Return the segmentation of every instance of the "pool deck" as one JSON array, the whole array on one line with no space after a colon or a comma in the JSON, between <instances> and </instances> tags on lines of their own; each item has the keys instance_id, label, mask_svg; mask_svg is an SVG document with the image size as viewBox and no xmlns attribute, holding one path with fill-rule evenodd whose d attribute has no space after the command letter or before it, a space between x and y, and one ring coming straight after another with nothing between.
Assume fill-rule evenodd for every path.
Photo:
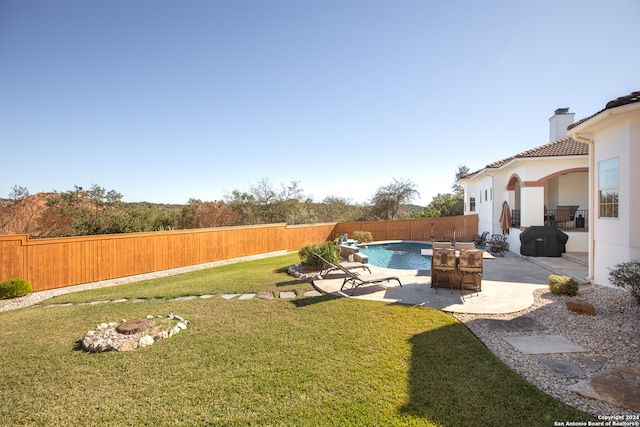
<instances>
[{"instance_id":1,"label":"pool deck","mask_svg":"<svg viewBox=\"0 0 640 427\"><path fill-rule=\"evenodd\" d=\"M533 291L547 288L549 274L566 274L566 269L571 268L572 275L582 282L587 274L587 267L567 258L543 258L529 259L508 251L504 257L497 256L493 259L484 261L483 268L482 290L478 293L468 290L453 289L453 292L445 288L435 289L430 287L431 279L429 270L399 270L370 266L372 273L379 273L398 277L402 283L402 288L395 281L382 285L369 285L356 288L352 297L350 288L339 291L345 276L337 272L326 275L322 280L313 280L313 286L321 292L358 299L432 307L448 312L478 314L502 314L518 312L534 304ZM565 270L556 267L561 264Z\"/></svg>"}]
</instances>

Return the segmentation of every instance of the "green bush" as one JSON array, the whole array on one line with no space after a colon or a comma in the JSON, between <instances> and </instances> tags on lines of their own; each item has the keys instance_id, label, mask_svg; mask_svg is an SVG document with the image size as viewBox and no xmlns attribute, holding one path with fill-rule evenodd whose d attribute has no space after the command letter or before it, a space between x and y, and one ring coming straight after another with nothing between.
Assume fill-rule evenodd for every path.
<instances>
[{"instance_id":1,"label":"green bush","mask_svg":"<svg viewBox=\"0 0 640 427\"><path fill-rule=\"evenodd\" d=\"M299 250L298 254L302 265L311 267L322 268L324 265L323 261L312 254L314 253L318 254L326 260L333 263L336 263L340 261L339 248L332 242L328 241L320 244L315 243L313 244L308 244Z\"/></svg>"},{"instance_id":2,"label":"green bush","mask_svg":"<svg viewBox=\"0 0 640 427\"><path fill-rule=\"evenodd\" d=\"M632 295L640 305L640 259L618 264L611 268L609 274L609 279L612 284L630 291Z\"/></svg>"},{"instance_id":3,"label":"green bush","mask_svg":"<svg viewBox=\"0 0 640 427\"><path fill-rule=\"evenodd\" d=\"M361 243L365 243L372 242L373 240L372 233L367 231L354 231L352 234L352 239L356 240Z\"/></svg>"},{"instance_id":4,"label":"green bush","mask_svg":"<svg viewBox=\"0 0 640 427\"><path fill-rule=\"evenodd\" d=\"M0 282L0 299L4 299L18 297L26 295L32 292L32 288L30 284L25 280L17 278L13 278L15 279L10 279Z\"/></svg>"},{"instance_id":5,"label":"green bush","mask_svg":"<svg viewBox=\"0 0 640 427\"><path fill-rule=\"evenodd\" d=\"M568 276L550 275L548 281L548 285L552 293L558 295L563 294L571 296L577 295L579 284L576 280Z\"/></svg>"}]
</instances>

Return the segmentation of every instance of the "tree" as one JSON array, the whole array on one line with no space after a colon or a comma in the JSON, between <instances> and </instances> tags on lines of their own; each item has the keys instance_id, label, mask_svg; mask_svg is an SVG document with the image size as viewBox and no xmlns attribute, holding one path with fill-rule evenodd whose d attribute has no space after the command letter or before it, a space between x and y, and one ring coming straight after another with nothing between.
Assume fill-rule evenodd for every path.
<instances>
[{"instance_id":1,"label":"tree","mask_svg":"<svg viewBox=\"0 0 640 427\"><path fill-rule=\"evenodd\" d=\"M121 227L123 223L122 216L126 215L122 207L122 195L114 190L107 190L95 184L87 190L77 186L72 190L62 193L55 193L50 198L47 204L51 211L48 215L60 222L57 228L61 230L65 229L69 231L65 235L77 236L82 235L109 234L123 232Z\"/></svg>"},{"instance_id":2,"label":"tree","mask_svg":"<svg viewBox=\"0 0 640 427\"><path fill-rule=\"evenodd\" d=\"M180 223L182 228L204 228L239 225L241 214L234 210L222 201L206 202L196 199L190 199L187 205L183 209Z\"/></svg>"},{"instance_id":3,"label":"tree","mask_svg":"<svg viewBox=\"0 0 640 427\"><path fill-rule=\"evenodd\" d=\"M455 174L455 179L452 185L453 193L438 194L437 196L433 197L432 201L425 207L424 212L419 216L424 217L439 217L463 215L464 213L464 190L463 186L459 184L459 180L469 174L469 167L460 164Z\"/></svg>"},{"instance_id":4,"label":"tree","mask_svg":"<svg viewBox=\"0 0 640 427\"><path fill-rule=\"evenodd\" d=\"M441 217L463 215L463 199L456 194L448 193L440 193L432 199L432 201L426 206L422 216L425 217Z\"/></svg>"},{"instance_id":5,"label":"tree","mask_svg":"<svg viewBox=\"0 0 640 427\"><path fill-rule=\"evenodd\" d=\"M317 222L344 222L355 221L363 215L363 205L354 204L350 199L336 196L328 196L315 206L316 218Z\"/></svg>"},{"instance_id":6,"label":"tree","mask_svg":"<svg viewBox=\"0 0 640 427\"><path fill-rule=\"evenodd\" d=\"M37 218L37 212L34 205L26 200L31 196L27 188L16 185L14 185L9 195L9 199L5 200L0 200L0 233L5 234L29 234L34 227L34 223Z\"/></svg>"},{"instance_id":7,"label":"tree","mask_svg":"<svg viewBox=\"0 0 640 427\"><path fill-rule=\"evenodd\" d=\"M463 194L464 192L464 188L459 182L462 178L469 174L469 168L465 165L459 165L457 170L455 174L455 179L453 184L452 185L452 189L455 195L456 194Z\"/></svg>"},{"instance_id":8,"label":"tree","mask_svg":"<svg viewBox=\"0 0 640 427\"><path fill-rule=\"evenodd\" d=\"M372 216L378 219L397 219L401 214L402 205L410 202L420 194L416 189L416 185L410 180L403 178L398 180L393 177L393 182L385 186L379 188L371 200L371 212Z\"/></svg>"},{"instance_id":9,"label":"tree","mask_svg":"<svg viewBox=\"0 0 640 427\"><path fill-rule=\"evenodd\" d=\"M286 222L290 224L302 223L314 215L308 210L311 201L307 199L299 185L299 181L292 181L287 185L281 184L279 189L275 188L268 178L262 178L256 184L251 186L248 193L235 190L225 196L225 200L229 206L241 215L241 223L247 225L254 224L275 223Z\"/></svg>"}]
</instances>

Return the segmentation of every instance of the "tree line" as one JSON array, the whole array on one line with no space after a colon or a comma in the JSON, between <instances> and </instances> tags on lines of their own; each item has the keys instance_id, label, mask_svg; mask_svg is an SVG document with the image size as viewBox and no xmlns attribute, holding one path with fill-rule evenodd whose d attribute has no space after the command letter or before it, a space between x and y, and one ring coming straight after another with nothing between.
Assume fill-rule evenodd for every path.
<instances>
[{"instance_id":1,"label":"tree line","mask_svg":"<svg viewBox=\"0 0 640 427\"><path fill-rule=\"evenodd\" d=\"M415 183L406 178L398 179L393 178L392 182L379 188L367 203L354 203L350 199L334 196L327 197L320 202L315 202L305 194L297 181L276 186L267 178L260 179L246 191L234 190L224 196L224 201L204 201L192 198L185 204L125 203L121 193L94 184L88 189L77 186L65 192L38 193L32 196L26 187L13 186L7 199L0 199L0 234L27 234L33 238L58 237L201 228L274 223L299 224L401 219L418 217L462 215L463 211L463 192L457 181L468 172L468 168L460 165L450 194L438 194L427 207L423 208L410 204L419 195Z\"/></svg>"}]
</instances>

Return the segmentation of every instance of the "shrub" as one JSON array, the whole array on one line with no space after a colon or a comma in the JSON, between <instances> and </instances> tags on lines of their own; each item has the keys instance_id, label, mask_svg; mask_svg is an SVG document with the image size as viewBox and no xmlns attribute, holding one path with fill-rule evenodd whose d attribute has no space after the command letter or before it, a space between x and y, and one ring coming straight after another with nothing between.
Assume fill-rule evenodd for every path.
<instances>
[{"instance_id":1,"label":"shrub","mask_svg":"<svg viewBox=\"0 0 640 427\"><path fill-rule=\"evenodd\" d=\"M571 296L575 296L577 294L579 285L575 279L568 276L550 275L548 281L548 285L552 293L558 295L563 294Z\"/></svg>"},{"instance_id":2,"label":"shrub","mask_svg":"<svg viewBox=\"0 0 640 427\"><path fill-rule=\"evenodd\" d=\"M359 242L363 243L372 242L373 240L372 233L367 231L354 231L352 234L352 239L356 240Z\"/></svg>"},{"instance_id":3,"label":"shrub","mask_svg":"<svg viewBox=\"0 0 640 427\"><path fill-rule=\"evenodd\" d=\"M618 264L611 268L609 274L609 281L614 285L629 290L638 303L640 304L640 259Z\"/></svg>"},{"instance_id":4,"label":"shrub","mask_svg":"<svg viewBox=\"0 0 640 427\"><path fill-rule=\"evenodd\" d=\"M32 288L30 284L25 280L17 278L13 278L15 279L10 279L0 282L0 299L4 299L18 297L26 295L32 292Z\"/></svg>"},{"instance_id":5,"label":"shrub","mask_svg":"<svg viewBox=\"0 0 640 427\"><path fill-rule=\"evenodd\" d=\"M315 243L313 244L308 244L299 250L298 254L302 265L322 268L324 264L322 260L312 254L314 253L318 254L328 261L334 263L340 262L339 248L332 242L328 241L320 244Z\"/></svg>"}]
</instances>

